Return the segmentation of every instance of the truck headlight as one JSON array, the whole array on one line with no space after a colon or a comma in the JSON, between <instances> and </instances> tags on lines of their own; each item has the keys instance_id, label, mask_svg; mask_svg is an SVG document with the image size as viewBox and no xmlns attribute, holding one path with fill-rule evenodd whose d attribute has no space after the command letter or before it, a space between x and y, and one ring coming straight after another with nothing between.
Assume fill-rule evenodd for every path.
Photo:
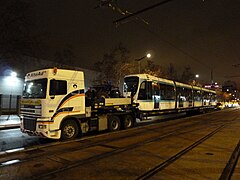
<instances>
[{"instance_id":1,"label":"truck headlight","mask_svg":"<svg viewBox=\"0 0 240 180\"><path fill-rule=\"evenodd\" d=\"M47 125L38 125L38 128L41 129L46 129L47 127Z\"/></svg>"}]
</instances>

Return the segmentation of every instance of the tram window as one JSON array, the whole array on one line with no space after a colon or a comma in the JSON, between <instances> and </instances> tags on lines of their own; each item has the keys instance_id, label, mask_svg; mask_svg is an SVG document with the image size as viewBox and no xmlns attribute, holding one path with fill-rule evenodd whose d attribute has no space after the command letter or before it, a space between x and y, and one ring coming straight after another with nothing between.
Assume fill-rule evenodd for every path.
<instances>
[{"instance_id":1,"label":"tram window","mask_svg":"<svg viewBox=\"0 0 240 180\"><path fill-rule=\"evenodd\" d=\"M211 99L213 102L216 101L217 97L216 94L211 94Z\"/></svg>"},{"instance_id":2,"label":"tram window","mask_svg":"<svg viewBox=\"0 0 240 180\"><path fill-rule=\"evenodd\" d=\"M160 95L162 100L174 100L175 98L175 94L174 87L170 85L164 84L160 84Z\"/></svg>"},{"instance_id":3,"label":"tram window","mask_svg":"<svg viewBox=\"0 0 240 180\"><path fill-rule=\"evenodd\" d=\"M181 90L178 86L176 89L177 93L177 96L181 95Z\"/></svg>"},{"instance_id":4,"label":"tram window","mask_svg":"<svg viewBox=\"0 0 240 180\"><path fill-rule=\"evenodd\" d=\"M160 88L159 84L154 82L153 84L152 82L153 91L153 95L159 95L160 93Z\"/></svg>"},{"instance_id":5,"label":"tram window","mask_svg":"<svg viewBox=\"0 0 240 180\"><path fill-rule=\"evenodd\" d=\"M185 94L184 92L186 99L186 101L192 101L192 90L187 88L185 88Z\"/></svg>"},{"instance_id":6,"label":"tram window","mask_svg":"<svg viewBox=\"0 0 240 180\"><path fill-rule=\"evenodd\" d=\"M146 94L147 92L147 98L148 100L152 100L152 82L147 82L147 89Z\"/></svg>"},{"instance_id":7,"label":"tram window","mask_svg":"<svg viewBox=\"0 0 240 180\"><path fill-rule=\"evenodd\" d=\"M139 78L137 77L128 77L124 78L124 92L131 92L131 95L134 96L136 94L138 86Z\"/></svg>"},{"instance_id":8,"label":"tram window","mask_svg":"<svg viewBox=\"0 0 240 180\"><path fill-rule=\"evenodd\" d=\"M201 91L199 90L194 90L194 101L201 101Z\"/></svg>"},{"instance_id":9,"label":"tram window","mask_svg":"<svg viewBox=\"0 0 240 180\"><path fill-rule=\"evenodd\" d=\"M186 92L187 89L183 87L177 87L177 91L178 97L182 100L180 101L185 101L188 99L186 99L188 95L187 90Z\"/></svg>"},{"instance_id":10,"label":"tram window","mask_svg":"<svg viewBox=\"0 0 240 180\"><path fill-rule=\"evenodd\" d=\"M138 99L141 100L150 100L148 99L152 100L152 82L147 82L145 81L141 83L139 91Z\"/></svg>"},{"instance_id":11,"label":"tram window","mask_svg":"<svg viewBox=\"0 0 240 180\"><path fill-rule=\"evenodd\" d=\"M167 85L167 93L168 91L167 95L167 99L170 100L174 100L175 98L175 94L174 87L170 85Z\"/></svg>"},{"instance_id":12,"label":"tram window","mask_svg":"<svg viewBox=\"0 0 240 180\"><path fill-rule=\"evenodd\" d=\"M209 92L203 92L203 99L207 100L211 98L210 97L208 93Z\"/></svg>"},{"instance_id":13,"label":"tram window","mask_svg":"<svg viewBox=\"0 0 240 180\"><path fill-rule=\"evenodd\" d=\"M138 99L141 100L146 100L147 99L146 90L146 81L145 81L141 83L139 91Z\"/></svg>"},{"instance_id":14,"label":"tram window","mask_svg":"<svg viewBox=\"0 0 240 180\"><path fill-rule=\"evenodd\" d=\"M184 101L192 101L192 89L187 88L183 87L178 87L177 90L178 96L181 96Z\"/></svg>"},{"instance_id":15,"label":"tram window","mask_svg":"<svg viewBox=\"0 0 240 180\"><path fill-rule=\"evenodd\" d=\"M181 87L177 87L177 95L183 97L184 97L184 89Z\"/></svg>"}]
</instances>

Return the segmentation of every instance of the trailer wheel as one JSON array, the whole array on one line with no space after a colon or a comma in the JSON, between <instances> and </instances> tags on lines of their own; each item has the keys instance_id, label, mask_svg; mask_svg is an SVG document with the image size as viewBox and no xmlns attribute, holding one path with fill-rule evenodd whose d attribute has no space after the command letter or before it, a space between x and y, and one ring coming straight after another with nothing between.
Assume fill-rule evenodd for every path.
<instances>
[{"instance_id":1,"label":"trailer wheel","mask_svg":"<svg viewBox=\"0 0 240 180\"><path fill-rule=\"evenodd\" d=\"M76 138L79 132L79 128L77 124L74 120L66 120L66 122L65 120L61 126L61 139L65 140L69 139L73 139Z\"/></svg>"},{"instance_id":2,"label":"trailer wheel","mask_svg":"<svg viewBox=\"0 0 240 180\"><path fill-rule=\"evenodd\" d=\"M133 116L129 115L125 115L123 121L123 129L127 129L133 127L134 121Z\"/></svg>"},{"instance_id":3,"label":"trailer wheel","mask_svg":"<svg viewBox=\"0 0 240 180\"><path fill-rule=\"evenodd\" d=\"M120 120L118 116L109 116L108 125L108 129L111 131L116 131L120 129Z\"/></svg>"}]
</instances>

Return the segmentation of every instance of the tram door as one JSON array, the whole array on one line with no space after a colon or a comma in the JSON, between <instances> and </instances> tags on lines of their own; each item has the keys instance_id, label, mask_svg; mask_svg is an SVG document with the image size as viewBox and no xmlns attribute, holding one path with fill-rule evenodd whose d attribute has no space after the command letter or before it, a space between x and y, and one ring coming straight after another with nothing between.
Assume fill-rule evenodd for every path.
<instances>
[{"instance_id":1,"label":"tram door","mask_svg":"<svg viewBox=\"0 0 240 180\"><path fill-rule=\"evenodd\" d=\"M183 103L184 101L183 98L184 100L183 92L183 88L181 87L177 87L177 93L178 107L183 107Z\"/></svg>"},{"instance_id":2,"label":"tram door","mask_svg":"<svg viewBox=\"0 0 240 180\"><path fill-rule=\"evenodd\" d=\"M160 85L156 82L152 82L153 97L154 103L154 109L159 109L160 95Z\"/></svg>"},{"instance_id":3,"label":"tram door","mask_svg":"<svg viewBox=\"0 0 240 180\"><path fill-rule=\"evenodd\" d=\"M183 107L183 95L182 97L180 93L179 95L179 107Z\"/></svg>"}]
</instances>

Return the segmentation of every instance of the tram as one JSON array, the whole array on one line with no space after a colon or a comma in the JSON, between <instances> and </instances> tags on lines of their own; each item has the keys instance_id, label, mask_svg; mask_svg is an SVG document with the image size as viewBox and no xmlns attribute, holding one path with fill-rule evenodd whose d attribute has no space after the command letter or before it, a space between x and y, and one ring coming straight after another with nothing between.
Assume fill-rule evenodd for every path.
<instances>
[{"instance_id":1,"label":"tram","mask_svg":"<svg viewBox=\"0 0 240 180\"><path fill-rule=\"evenodd\" d=\"M196 111L203 112L207 109L214 108L217 102L216 97L216 93L215 91L196 86L194 86L162 78L155 77L151 75L145 74L137 74L125 76L124 81L123 93L124 97L131 97L133 102L139 104L139 108L140 114L145 116L156 115L166 113L189 112Z\"/></svg>"}]
</instances>

